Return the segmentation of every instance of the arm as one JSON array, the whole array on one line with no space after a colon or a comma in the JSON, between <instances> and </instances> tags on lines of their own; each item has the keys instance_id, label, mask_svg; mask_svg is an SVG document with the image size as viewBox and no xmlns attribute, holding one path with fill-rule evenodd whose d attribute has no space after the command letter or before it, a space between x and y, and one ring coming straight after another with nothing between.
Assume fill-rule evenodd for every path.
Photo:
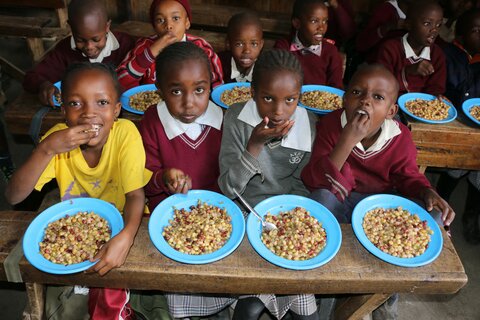
<instances>
[{"instance_id":1,"label":"arm","mask_svg":"<svg viewBox=\"0 0 480 320\"><path fill-rule=\"evenodd\" d=\"M274 44L274 48L276 49L289 50L290 48L290 43L287 39L281 38L283 39L278 39Z\"/></svg>"},{"instance_id":2,"label":"arm","mask_svg":"<svg viewBox=\"0 0 480 320\"><path fill-rule=\"evenodd\" d=\"M355 32L356 26L354 20L354 14L353 9L349 0L329 0L328 3L330 4L329 13L329 19L330 17L327 33L328 34L331 29L333 35L327 35L328 38L333 36L334 41L340 39L344 41L352 37Z\"/></svg>"},{"instance_id":3,"label":"arm","mask_svg":"<svg viewBox=\"0 0 480 320\"><path fill-rule=\"evenodd\" d=\"M343 89L343 62L339 52L337 48L333 45L329 45L331 51L331 55L330 60L327 67L327 77L328 85L337 88Z\"/></svg>"},{"instance_id":4,"label":"arm","mask_svg":"<svg viewBox=\"0 0 480 320\"><path fill-rule=\"evenodd\" d=\"M434 71L430 75L427 80L422 91L434 95L441 95L445 94L446 82L447 69L445 56L441 49L437 46L432 46L432 63Z\"/></svg>"}]
</instances>

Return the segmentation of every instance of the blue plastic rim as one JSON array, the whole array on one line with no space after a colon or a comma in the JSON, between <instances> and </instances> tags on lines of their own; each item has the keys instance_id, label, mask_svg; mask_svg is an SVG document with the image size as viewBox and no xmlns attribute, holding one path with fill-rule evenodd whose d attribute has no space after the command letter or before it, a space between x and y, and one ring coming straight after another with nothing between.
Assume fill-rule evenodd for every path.
<instances>
[{"instance_id":1,"label":"blue plastic rim","mask_svg":"<svg viewBox=\"0 0 480 320\"><path fill-rule=\"evenodd\" d=\"M96 262L85 261L80 263L69 265L56 264L46 259L41 255L39 244L43 239L45 230L49 223L60 219L68 215L72 216L80 212L93 212L108 221L112 233L111 238L119 233L124 227L123 219L116 207L109 203L99 199L91 198L77 198L58 203L48 208L38 215L30 224L25 233L23 240L23 248L26 259L34 266L38 269L45 272L55 274L70 274L86 270L95 264Z\"/></svg>"},{"instance_id":2,"label":"blue plastic rim","mask_svg":"<svg viewBox=\"0 0 480 320\"><path fill-rule=\"evenodd\" d=\"M229 107L228 105L224 104L221 100L221 96L224 91L233 89L235 87L249 87L252 85L248 82L234 82L232 83L231 83L220 85L213 89L212 93L211 94L211 98L214 103L223 108L228 109Z\"/></svg>"},{"instance_id":3,"label":"blue plastic rim","mask_svg":"<svg viewBox=\"0 0 480 320\"><path fill-rule=\"evenodd\" d=\"M302 93L313 91L322 91L331 93L339 95L342 99L345 92L343 90L336 88L328 86L322 85L303 85L301 90L301 94ZM334 110L324 110L311 107L305 105L299 102L299 106L303 107L317 114L326 114L331 112Z\"/></svg>"},{"instance_id":4,"label":"blue plastic rim","mask_svg":"<svg viewBox=\"0 0 480 320\"><path fill-rule=\"evenodd\" d=\"M243 215L241 211L235 203L224 195L212 191L200 190L191 190L186 194L175 194L167 198L158 205L152 213L149 222L149 233L151 241L160 252L169 258L176 261L188 264L207 264L225 258L235 250L240 244L243 239L245 231L245 223ZM163 229L170 224L169 220L173 218L174 213L174 209L185 209L190 210L189 207L197 205L199 200L208 204L227 209L227 214L231 217L232 231L230 238L223 247L214 252L202 255L192 255L179 252L169 245L162 235Z\"/></svg>"},{"instance_id":5,"label":"blue plastic rim","mask_svg":"<svg viewBox=\"0 0 480 320\"><path fill-rule=\"evenodd\" d=\"M337 253L340 248L342 240L342 236L340 226L336 219L329 210L319 203L311 199L305 197L294 195L279 195L267 199L256 205L254 209L262 216L265 216L268 212L274 215L294 209L296 207L303 207L323 225L327 235L327 240L325 248L315 257L308 260L296 261L283 258L275 254L266 247L261 240L261 234L262 230L261 223L253 214L249 214L247 221L247 235L250 243L258 254L271 263L284 268L296 270L307 270L319 267L329 262Z\"/></svg>"},{"instance_id":6,"label":"blue plastic rim","mask_svg":"<svg viewBox=\"0 0 480 320\"><path fill-rule=\"evenodd\" d=\"M61 105L57 100L55 96L56 95L51 96L53 97L54 106L60 107ZM61 91L61 81L59 81L54 84L54 85L59 91L60 93Z\"/></svg>"},{"instance_id":7,"label":"blue plastic rim","mask_svg":"<svg viewBox=\"0 0 480 320\"><path fill-rule=\"evenodd\" d=\"M439 255L443 247L443 240L440 228L431 215L419 205L412 201L399 196L388 194L379 194L370 196L359 202L353 211L352 218L352 227L356 236L362 245L371 253L385 262L404 267L419 267L433 262ZM431 240L427 249L422 255L412 258L405 258L395 257L380 250L367 238L362 225L365 214L369 211L378 208L383 208L387 209L400 207L399 206L413 214L417 214L421 220L426 220L428 225L432 230Z\"/></svg>"},{"instance_id":8,"label":"blue plastic rim","mask_svg":"<svg viewBox=\"0 0 480 320\"><path fill-rule=\"evenodd\" d=\"M444 102L449 106L450 106L447 118L442 120L430 120L419 117L415 115L408 111L405 105L408 101L416 99L420 99L429 101L437 99L437 97L429 94L421 93L407 93L402 95L398 99L398 104L401 110L411 117L421 122L432 124L438 124L447 123L453 121L457 116L457 111L455 107L454 107L452 103L446 100L441 100Z\"/></svg>"},{"instance_id":9,"label":"blue plastic rim","mask_svg":"<svg viewBox=\"0 0 480 320\"><path fill-rule=\"evenodd\" d=\"M470 113L470 109L475 106L480 106L480 98L472 98L474 99L469 99L464 101L462 105L462 109L465 115L476 124L480 126L480 121L474 118Z\"/></svg>"},{"instance_id":10,"label":"blue plastic rim","mask_svg":"<svg viewBox=\"0 0 480 320\"><path fill-rule=\"evenodd\" d=\"M144 113L143 111L137 110L133 108L129 105L129 97L140 92L151 91L156 91L157 89L155 85L156 84L148 84L146 85L141 85L130 89L126 91L121 95L120 100L123 109L131 113L143 115Z\"/></svg>"}]
</instances>

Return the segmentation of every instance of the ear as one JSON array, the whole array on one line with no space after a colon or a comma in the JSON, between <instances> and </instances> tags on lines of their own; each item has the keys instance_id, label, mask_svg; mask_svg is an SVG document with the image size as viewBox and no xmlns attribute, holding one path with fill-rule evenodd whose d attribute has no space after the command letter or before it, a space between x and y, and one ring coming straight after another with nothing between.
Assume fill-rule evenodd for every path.
<instances>
[{"instance_id":1,"label":"ear","mask_svg":"<svg viewBox=\"0 0 480 320\"><path fill-rule=\"evenodd\" d=\"M164 100L164 96L162 91L161 88L160 88L158 83L155 83L155 85L157 89L158 90L156 90L158 94L159 94L162 99L163 100Z\"/></svg>"},{"instance_id":2,"label":"ear","mask_svg":"<svg viewBox=\"0 0 480 320\"><path fill-rule=\"evenodd\" d=\"M106 25L106 32L108 33L110 30L111 24L111 20L108 20L107 24Z\"/></svg>"},{"instance_id":3,"label":"ear","mask_svg":"<svg viewBox=\"0 0 480 320\"><path fill-rule=\"evenodd\" d=\"M188 17L187 15L185 25L185 30L188 30L191 26L190 19Z\"/></svg>"},{"instance_id":4,"label":"ear","mask_svg":"<svg viewBox=\"0 0 480 320\"><path fill-rule=\"evenodd\" d=\"M393 119L393 117L397 114L398 110L398 105L399 104L395 103L391 105L387 113L386 118L387 119Z\"/></svg>"},{"instance_id":5,"label":"ear","mask_svg":"<svg viewBox=\"0 0 480 320\"><path fill-rule=\"evenodd\" d=\"M115 105L114 110L115 119L117 119L119 117L121 109L121 102L117 102Z\"/></svg>"},{"instance_id":6,"label":"ear","mask_svg":"<svg viewBox=\"0 0 480 320\"><path fill-rule=\"evenodd\" d=\"M300 20L297 18L292 18L292 25L295 30L299 30L300 26Z\"/></svg>"},{"instance_id":7,"label":"ear","mask_svg":"<svg viewBox=\"0 0 480 320\"><path fill-rule=\"evenodd\" d=\"M264 44L264 39L262 38L259 45L260 50L259 50L260 52L263 48Z\"/></svg>"}]
</instances>

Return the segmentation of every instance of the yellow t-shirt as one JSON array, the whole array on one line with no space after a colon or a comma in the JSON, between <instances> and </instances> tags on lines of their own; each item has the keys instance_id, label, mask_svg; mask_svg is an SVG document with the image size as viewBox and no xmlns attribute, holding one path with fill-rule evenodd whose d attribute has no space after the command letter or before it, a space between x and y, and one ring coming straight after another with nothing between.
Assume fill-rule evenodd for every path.
<instances>
[{"instance_id":1,"label":"yellow t-shirt","mask_svg":"<svg viewBox=\"0 0 480 320\"><path fill-rule=\"evenodd\" d=\"M35 187L36 190L41 190L44 185L55 178L59 186L61 201L81 197L89 197L101 199L115 205L119 211L123 211L126 199L125 194L131 191L144 187L150 179L152 172L145 168L146 157L141 137L136 127L131 121L124 119L118 119L114 124L103 148L100 160L96 167L90 168L85 160L79 147L69 152L58 154L52 159L40 177ZM48 131L43 138L54 132L67 128L64 123L56 125Z\"/></svg>"}]
</instances>

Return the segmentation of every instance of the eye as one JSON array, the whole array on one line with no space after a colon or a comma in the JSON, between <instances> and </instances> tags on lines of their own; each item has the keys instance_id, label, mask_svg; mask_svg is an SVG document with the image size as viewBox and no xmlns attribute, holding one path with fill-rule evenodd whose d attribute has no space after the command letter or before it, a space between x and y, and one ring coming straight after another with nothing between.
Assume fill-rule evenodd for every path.
<instances>
[{"instance_id":1,"label":"eye","mask_svg":"<svg viewBox=\"0 0 480 320\"><path fill-rule=\"evenodd\" d=\"M291 98L287 98L285 101L288 103L291 103L295 101L297 99L293 97L289 97Z\"/></svg>"},{"instance_id":2,"label":"eye","mask_svg":"<svg viewBox=\"0 0 480 320\"><path fill-rule=\"evenodd\" d=\"M182 91L181 93L181 90L177 89L174 89L170 92L174 95L177 96L181 95Z\"/></svg>"},{"instance_id":3,"label":"eye","mask_svg":"<svg viewBox=\"0 0 480 320\"><path fill-rule=\"evenodd\" d=\"M81 103L78 101L69 101L67 104L67 106L72 107L77 107L81 106Z\"/></svg>"},{"instance_id":4,"label":"eye","mask_svg":"<svg viewBox=\"0 0 480 320\"><path fill-rule=\"evenodd\" d=\"M268 103L272 102L273 101L272 97L268 96L264 96L266 97L263 97L263 100Z\"/></svg>"},{"instance_id":5,"label":"eye","mask_svg":"<svg viewBox=\"0 0 480 320\"><path fill-rule=\"evenodd\" d=\"M314 24L318 23L318 20L316 19L311 19L310 22L312 24Z\"/></svg>"},{"instance_id":6,"label":"eye","mask_svg":"<svg viewBox=\"0 0 480 320\"><path fill-rule=\"evenodd\" d=\"M178 21L182 18L179 16L175 16L171 18L173 19L172 20L174 21Z\"/></svg>"},{"instance_id":7,"label":"eye","mask_svg":"<svg viewBox=\"0 0 480 320\"><path fill-rule=\"evenodd\" d=\"M360 91L356 89L352 89L351 92L351 94L356 95L360 94Z\"/></svg>"},{"instance_id":8,"label":"eye","mask_svg":"<svg viewBox=\"0 0 480 320\"><path fill-rule=\"evenodd\" d=\"M243 45L243 43L241 42L236 42L235 45L235 47L242 47Z\"/></svg>"},{"instance_id":9,"label":"eye","mask_svg":"<svg viewBox=\"0 0 480 320\"><path fill-rule=\"evenodd\" d=\"M253 47L258 47L259 46L258 42L252 42L251 45Z\"/></svg>"},{"instance_id":10,"label":"eye","mask_svg":"<svg viewBox=\"0 0 480 320\"><path fill-rule=\"evenodd\" d=\"M431 25L431 23L429 22L423 22L423 26L425 26L426 27Z\"/></svg>"},{"instance_id":11,"label":"eye","mask_svg":"<svg viewBox=\"0 0 480 320\"><path fill-rule=\"evenodd\" d=\"M377 94L375 94L373 95L374 99L379 100L384 100L385 99L384 96Z\"/></svg>"},{"instance_id":12,"label":"eye","mask_svg":"<svg viewBox=\"0 0 480 320\"><path fill-rule=\"evenodd\" d=\"M205 91L206 90L202 87L197 88L195 89L195 93L200 94L204 93Z\"/></svg>"},{"instance_id":13,"label":"eye","mask_svg":"<svg viewBox=\"0 0 480 320\"><path fill-rule=\"evenodd\" d=\"M158 18L155 20L157 24L163 24L165 21L165 19L163 18Z\"/></svg>"},{"instance_id":14,"label":"eye","mask_svg":"<svg viewBox=\"0 0 480 320\"><path fill-rule=\"evenodd\" d=\"M98 101L98 104L102 106L109 105L109 101L104 99L102 99Z\"/></svg>"}]
</instances>

